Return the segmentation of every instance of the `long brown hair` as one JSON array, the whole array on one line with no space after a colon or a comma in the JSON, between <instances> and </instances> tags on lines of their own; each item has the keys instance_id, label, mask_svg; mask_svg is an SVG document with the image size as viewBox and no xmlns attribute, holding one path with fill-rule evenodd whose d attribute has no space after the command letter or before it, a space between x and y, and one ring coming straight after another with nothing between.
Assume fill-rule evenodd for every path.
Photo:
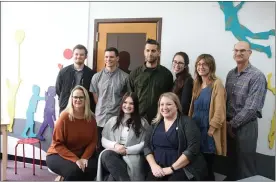
<instances>
[{"instance_id":1,"label":"long brown hair","mask_svg":"<svg viewBox=\"0 0 276 182\"><path fill-rule=\"evenodd\" d=\"M188 68L189 63L189 59L188 55L184 52L177 52L173 57L172 63L173 62L175 57L178 55L182 57L184 61L185 66L183 70L180 72L176 74L176 79L174 83L174 86L172 92L179 96L180 99L181 97L181 92L183 88L185 82L187 78L191 77L190 73L189 72L189 66Z\"/></svg>"},{"instance_id":2,"label":"long brown hair","mask_svg":"<svg viewBox=\"0 0 276 182\"><path fill-rule=\"evenodd\" d=\"M209 73L208 78L211 82L212 84L217 78L216 74L215 76L216 67L215 60L213 56L209 54L201 54L197 59L195 65L195 75L193 91L193 98L197 98L200 94L202 88L201 87L201 86L203 82L201 76L198 74L197 69L198 62L203 59L209 68Z\"/></svg>"}]
</instances>

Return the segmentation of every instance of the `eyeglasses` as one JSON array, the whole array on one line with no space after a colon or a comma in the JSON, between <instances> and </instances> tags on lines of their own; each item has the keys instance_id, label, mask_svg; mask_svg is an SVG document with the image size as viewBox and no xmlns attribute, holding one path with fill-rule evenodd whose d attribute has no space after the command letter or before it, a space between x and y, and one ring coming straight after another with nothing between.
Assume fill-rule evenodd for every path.
<instances>
[{"instance_id":1,"label":"eyeglasses","mask_svg":"<svg viewBox=\"0 0 276 182\"><path fill-rule=\"evenodd\" d=\"M206 67L209 66L205 63L198 63L197 66L198 67L203 66L201 67Z\"/></svg>"},{"instance_id":2,"label":"eyeglasses","mask_svg":"<svg viewBox=\"0 0 276 182\"><path fill-rule=\"evenodd\" d=\"M80 100L84 100L85 97L83 96L72 96L73 99L78 100L79 99Z\"/></svg>"},{"instance_id":3,"label":"eyeglasses","mask_svg":"<svg viewBox=\"0 0 276 182\"><path fill-rule=\"evenodd\" d=\"M178 62L174 60L171 62L176 65L184 66L185 64L186 63L180 62Z\"/></svg>"},{"instance_id":4,"label":"eyeglasses","mask_svg":"<svg viewBox=\"0 0 276 182\"><path fill-rule=\"evenodd\" d=\"M235 49L233 50L235 54L239 52L242 54L243 54L248 51L251 51L249 50L244 49L238 50L239 49Z\"/></svg>"}]
</instances>

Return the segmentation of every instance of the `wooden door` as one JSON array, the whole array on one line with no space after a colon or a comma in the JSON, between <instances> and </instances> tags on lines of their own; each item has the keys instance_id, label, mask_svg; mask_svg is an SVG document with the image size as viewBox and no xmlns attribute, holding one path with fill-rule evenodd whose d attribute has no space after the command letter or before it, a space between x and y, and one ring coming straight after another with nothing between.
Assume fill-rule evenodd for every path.
<instances>
[{"instance_id":1,"label":"wooden door","mask_svg":"<svg viewBox=\"0 0 276 182\"><path fill-rule=\"evenodd\" d=\"M96 34L96 50L93 52L97 54L94 57L94 67L98 72L104 68L104 50L108 47L114 47L118 49L120 58L119 63L119 67L125 71L129 72L144 63L144 56L143 52L145 44L145 41L149 38L153 39L158 40L158 24L157 22L153 23L98 23L98 30Z\"/></svg>"}]
</instances>

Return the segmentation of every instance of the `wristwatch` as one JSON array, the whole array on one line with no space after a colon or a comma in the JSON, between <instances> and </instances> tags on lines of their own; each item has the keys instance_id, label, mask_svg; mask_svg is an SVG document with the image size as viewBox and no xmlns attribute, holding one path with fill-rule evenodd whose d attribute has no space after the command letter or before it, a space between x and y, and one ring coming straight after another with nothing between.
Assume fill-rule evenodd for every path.
<instances>
[{"instance_id":1,"label":"wristwatch","mask_svg":"<svg viewBox=\"0 0 276 182\"><path fill-rule=\"evenodd\" d=\"M170 166L170 167L173 172L173 174L176 170L172 167L174 166Z\"/></svg>"}]
</instances>

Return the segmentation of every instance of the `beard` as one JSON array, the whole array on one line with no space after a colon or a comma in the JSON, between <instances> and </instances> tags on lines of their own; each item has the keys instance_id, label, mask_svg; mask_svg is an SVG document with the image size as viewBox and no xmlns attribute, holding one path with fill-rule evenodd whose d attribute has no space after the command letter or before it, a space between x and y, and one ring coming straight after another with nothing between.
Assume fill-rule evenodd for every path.
<instances>
[{"instance_id":1,"label":"beard","mask_svg":"<svg viewBox=\"0 0 276 182\"><path fill-rule=\"evenodd\" d=\"M84 60L75 60L75 64L80 65L84 64Z\"/></svg>"},{"instance_id":2,"label":"beard","mask_svg":"<svg viewBox=\"0 0 276 182\"><path fill-rule=\"evenodd\" d=\"M145 60L147 61L145 62L148 62L152 64L152 63L156 63L158 59L158 57L153 57Z\"/></svg>"}]
</instances>

